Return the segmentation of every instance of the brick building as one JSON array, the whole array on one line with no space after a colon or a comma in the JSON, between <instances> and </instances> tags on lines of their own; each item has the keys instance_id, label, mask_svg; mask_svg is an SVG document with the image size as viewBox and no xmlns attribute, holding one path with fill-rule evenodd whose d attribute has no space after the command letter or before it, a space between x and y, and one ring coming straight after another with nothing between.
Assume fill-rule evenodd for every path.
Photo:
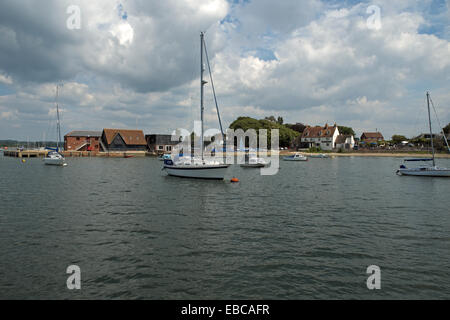
<instances>
[{"instance_id":1,"label":"brick building","mask_svg":"<svg viewBox=\"0 0 450 320\"><path fill-rule=\"evenodd\" d=\"M100 140L102 133L101 131L72 131L64 136L64 151L88 151L97 152L102 151L100 145Z\"/></svg>"}]
</instances>

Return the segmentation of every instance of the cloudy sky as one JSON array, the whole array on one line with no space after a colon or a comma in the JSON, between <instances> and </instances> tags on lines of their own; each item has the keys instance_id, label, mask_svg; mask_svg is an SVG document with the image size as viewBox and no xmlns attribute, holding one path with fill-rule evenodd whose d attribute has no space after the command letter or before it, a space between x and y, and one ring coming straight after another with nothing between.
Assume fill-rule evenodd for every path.
<instances>
[{"instance_id":1,"label":"cloudy sky","mask_svg":"<svg viewBox=\"0 0 450 320\"><path fill-rule=\"evenodd\" d=\"M353 127L357 133L379 129L387 138L398 132L410 136L426 129L426 90L430 90L443 126L450 121L450 0L376 0L372 1L302 0L118 0L3 0L0 6L0 139L31 139L52 138L55 115L55 85L63 82L60 92L63 133L79 129L100 130L105 127L142 129L147 133L168 133L177 128L192 129L193 121L199 119L199 33L204 30L222 117L227 126L238 116L264 117L272 115L281 116L289 123L301 122L312 125L331 123ZM207 87L206 103L208 128L218 127L212 95ZM80 8L80 25L77 29L77 20L72 5Z\"/></svg>"}]
</instances>

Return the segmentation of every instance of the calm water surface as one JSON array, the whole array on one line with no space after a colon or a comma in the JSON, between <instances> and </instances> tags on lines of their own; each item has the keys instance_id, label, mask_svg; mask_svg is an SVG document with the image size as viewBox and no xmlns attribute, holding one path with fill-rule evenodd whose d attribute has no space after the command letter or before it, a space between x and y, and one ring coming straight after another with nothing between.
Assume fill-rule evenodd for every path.
<instances>
[{"instance_id":1,"label":"calm water surface","mask_svg":"<svg viewBox=\"0 0 450 320\"><path fill-rule=\"evenodd\" d=\"M260 176L258 170L232 166L226 181L199 181L167 177L161 170L161 162L151 158L121 159L68 159L69 167L61 168L44 166L41 159L30 159L24 165L17 159L0 157L0 298L27 299L136 299L360 299L450 298L450 179L434 178L399 177L393 173L401 161L393 158L358 158L312 159L306 163L282 162L277 176ZM82 289L77 292L66 289L66 267L73 264L80 265L82 274ZM381 267L382 290L369 291L366 286L366 267L374 264ZM239 185L227 182L233 175L241 179ZM450 167L450 160L439 160L441 165Z\"/></svg>"}]
</instances>

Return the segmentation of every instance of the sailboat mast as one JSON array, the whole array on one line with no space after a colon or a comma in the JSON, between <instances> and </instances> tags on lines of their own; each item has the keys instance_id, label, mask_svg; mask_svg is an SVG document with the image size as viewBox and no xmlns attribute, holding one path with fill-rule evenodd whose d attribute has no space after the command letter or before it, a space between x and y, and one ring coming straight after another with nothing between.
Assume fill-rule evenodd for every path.
<instances>
[{"instance_id":1,"label":"sailboat mast","mask_svg":"<svg viewBox=\"0 0 450 320\"><path fill-rule=\"evenodd\" d=\"M427 92L427 101L428 113L429 119L430 137L432 151L433 161L433 166L435 166L435 155L434 148L433 137L431 121L430 106L430 101L429 92Z\"/></svg>"},{"instance_id":2,"label":"sailboat mast","mask_svg":"<svg viewBox=\"0 0 450 320\"><path fill-rule=\"evenodd\" d=\"M61 131L60 124L59 107L58 103L59 91L59 85L57 85L56 88L56 101L57 119L57 133L58 137L57 146L57 150L59 153L59 148L61 141Z\"/></svg>"},{"instance_id":3,"label":"sailboat mast","mask_svg":"<svg viewBox=\"0 0 450 320\"><path fill-rule=\"evenodd\" d=\"M204 86L207 82L203 80L205 68L204 70L203 57L204 36L204 34L202 31L200 35L201 45L200 47L201 51L200 59L201 69L201 137L200 142L202 162L204 159L204 108Z\"/></svg>"}]
</instances>

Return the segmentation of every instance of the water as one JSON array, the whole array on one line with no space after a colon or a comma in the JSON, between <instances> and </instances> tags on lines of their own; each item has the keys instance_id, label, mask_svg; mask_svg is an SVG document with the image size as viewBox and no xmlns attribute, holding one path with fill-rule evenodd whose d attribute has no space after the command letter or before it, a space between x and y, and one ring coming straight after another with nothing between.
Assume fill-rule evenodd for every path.
<instances>
[{"instance_id":1,"label":"water","mask_svg":"<svg viewBox=\"0 0 450 320\"><path fill-rule=\"evenodd\" d=\"M233 165L226 181L209 181L187 180L166 176L161 170L161 162L151 158L117 159L68 159L69 166L65 168L44 166L41 159L29 159L25 164L14 158L0 158L0 298L27 299L301 299L397 299L450 299L450 199L448 195L450 179L436 178L399 177L393 173L401 161L393 158L355 158L313 159L307 162L282 162L279 174L275 176L260 176L258 169L244 169ZM73 264L80 266L82 274L82 290L68 291L66 268ZM381 267L381 290L368 290L366 269L370 264ZM233 175L241 179L239 185L228 182ZM440 160L439 165L450 166L450 160Z\"/></svg>"}]
</instances>

